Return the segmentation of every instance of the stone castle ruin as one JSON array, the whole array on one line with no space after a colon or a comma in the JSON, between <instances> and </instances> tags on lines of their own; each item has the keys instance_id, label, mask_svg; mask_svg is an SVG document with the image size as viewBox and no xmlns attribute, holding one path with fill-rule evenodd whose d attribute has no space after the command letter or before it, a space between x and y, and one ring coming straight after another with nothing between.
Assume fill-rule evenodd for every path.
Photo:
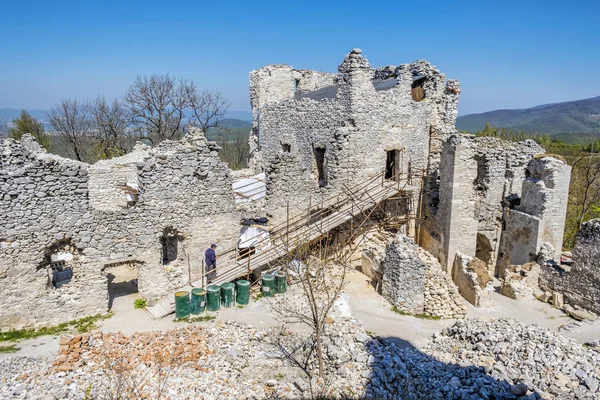
<instances>
[{"instance_id":1,"label":"stone castle ruin","mask_svg":"<svg viewBox=\"0 0 600 400\"><path fill-rule=\"evenodd\" d=\"M139 143L130 154L90 165L48 154L27 134L22 141L0 140L0 274L1 290L0 328L47 325L105 312L109 301L107 274L114 266L126 265L137 270L139 295L152 301L171 297L174 291L199 280L203 249L217 241L221 253L237 248L243 221L267 216L273 226L283 222L291 215L307 214L310 225L312 209L337 196L340 203L359 188L381 187L401 196L384 195L369 205L385 203L383 214L401 219L384 237L365 227L362 271L378 282L382 295L402 311L446 317L461 317L465 309L461 295L476 305L485 305L491 280L513 274L514 266L535 262L542 249L546 258L539 280L544 290L561 291L572 303L589 308L589 298L598 302L598 290L571 278L561 279L566 272L558 272L571 167L531 141L511 143L494 138L477 138L455 132L460 86L425 61L373 69L358 48L346 55L336 74L294 69L286 65L270 65L250 72L250 95L253 117L249 170L232 172L218 157L219 147L194 127L180 141L166 141L152 148ZM575 264L568 274L582 270L582 280L597 279L598 269L588 250L575 251ZM238 179L258 176L265 194L239 202ZM587 246L599 236L590 234L579 242ZM344 223L348 226L358 213L353 210Z\"/></svg>"}]
</instances>

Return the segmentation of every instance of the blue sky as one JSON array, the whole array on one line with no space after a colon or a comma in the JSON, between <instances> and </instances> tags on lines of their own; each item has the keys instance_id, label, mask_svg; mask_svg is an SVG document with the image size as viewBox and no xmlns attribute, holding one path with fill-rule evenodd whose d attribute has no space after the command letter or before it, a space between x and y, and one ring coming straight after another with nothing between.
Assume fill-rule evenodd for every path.
<instances>
[{"instance_id":1,"label":"blue sky","mask_svg":"<svg viewBox=\"0 0 600 400\"><path fill-rule=\"evenodd\" d=\"M451 78L460 79L462 86L460 115L502 108L520 108L546 103L600 96L600 1L432 1L417 2L317 1L151 1L22 1L4 0L0 6L0 108L49 108L63 98L94 98L100 93L109 98L120 96L137 74L168 73L193 80L201 87L220 90L232 101L234 110L249 110L248 89L248 71L267 64L284 62L297 68L334 71L350 49L360 47L372 66L407 63L425 58Z\"/></svg>"}]
</instances>

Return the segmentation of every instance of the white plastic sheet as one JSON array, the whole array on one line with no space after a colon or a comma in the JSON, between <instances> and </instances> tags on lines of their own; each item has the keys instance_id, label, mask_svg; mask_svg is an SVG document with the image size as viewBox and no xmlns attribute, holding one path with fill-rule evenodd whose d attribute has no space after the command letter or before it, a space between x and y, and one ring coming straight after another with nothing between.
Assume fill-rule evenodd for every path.
<instances>
[{"instance_id":1,"label":"white plastic sheet","mask_svg":"<svg viewBox=\"0 0 600 400\"><path fill-rule=\"evenodd\" d=\"M269 234L269 230L263 229L255 225L251 226L244 226L242 227L238 243L238 248L242 248L255 247L257 252L269 246L270 245Z\"/></svg>"},{"instance_id":2,"label":"white plastic sheet","mask_svg":"<svg viewBox=\"0 0 600 400\"><path fill-rule=\"evenodd\" d=\"M266 194L265 173L261 173L250 177L237 180L232 183L232 187L234 194L236 204L254 201L264 197Z\"/></svg>"}]
</instances>

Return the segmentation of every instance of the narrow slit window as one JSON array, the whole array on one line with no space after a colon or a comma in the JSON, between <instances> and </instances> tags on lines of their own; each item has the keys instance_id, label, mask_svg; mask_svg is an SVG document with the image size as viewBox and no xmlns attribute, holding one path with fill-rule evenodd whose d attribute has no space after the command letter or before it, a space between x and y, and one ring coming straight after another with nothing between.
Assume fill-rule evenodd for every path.
<instances>
[{"instance_id":1,"label":"narrow slit window","mask_svg":"<svg viewBox=\"0 0 600 400\"><path fill-rule=\"evenodd\" d=\"M316 163L317 175L317 180L319 187L324 187L327 185L326 162L325 156L326 148L314 148L314 154Z\"/></svg>"}]
</instances>

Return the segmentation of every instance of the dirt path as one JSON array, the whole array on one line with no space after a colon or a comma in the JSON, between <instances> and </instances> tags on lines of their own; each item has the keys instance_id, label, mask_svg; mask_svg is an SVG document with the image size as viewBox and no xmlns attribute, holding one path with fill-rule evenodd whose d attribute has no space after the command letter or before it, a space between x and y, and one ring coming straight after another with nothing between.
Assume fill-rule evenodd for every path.
<instances>
[{"instance_id":1,"label":"dirt path","mask_svg":"<svg viewBox=\"0 0 600 400\"><path fill-rule=\"evenodd\" d=\"M393 337L419 347L434 333L453 324L455 320L430 320L401 315L391 311L391 305L384 299L369 285L367 277L358 272L351 272L348 277L349 283L346 289L346 299L351 315L362 322L366 330L373 334L385 337ZM127 284L130 278L127 274L117 274L112 283L117 285L123 291L114 297L112 304L113 318L99 322L101 331L112 332L120 331L127 334L144 331L159 331L182 327L185 323L173 321L173 314L155 321L144 309L135 309L133 303L139 296ZM554 330L558 330L560 326L575 322L559 310L532 298L518 301L494 293L494 308L477 308L467 304L467 318L485 318L483 319L509 317L526 324L534 324ZM260 329L278 326L276 319L268 310L268 300L262 299L258 301L253 300L246 308L235 307L221 310L215 314L216 320L230 320L252 325ZM55 355L58 348L58 337L47 336L15 344L20 348L19 352L0 355L47 356ZM563 335L573 338L581 343L593 339L600 338L600 321L592 324L587 324L570 332L560 331ZM287 326L294 330L304 330L301 326ZM197 322L201 324L209 324L214 322Z\"/></svg>"}]
</instances>

